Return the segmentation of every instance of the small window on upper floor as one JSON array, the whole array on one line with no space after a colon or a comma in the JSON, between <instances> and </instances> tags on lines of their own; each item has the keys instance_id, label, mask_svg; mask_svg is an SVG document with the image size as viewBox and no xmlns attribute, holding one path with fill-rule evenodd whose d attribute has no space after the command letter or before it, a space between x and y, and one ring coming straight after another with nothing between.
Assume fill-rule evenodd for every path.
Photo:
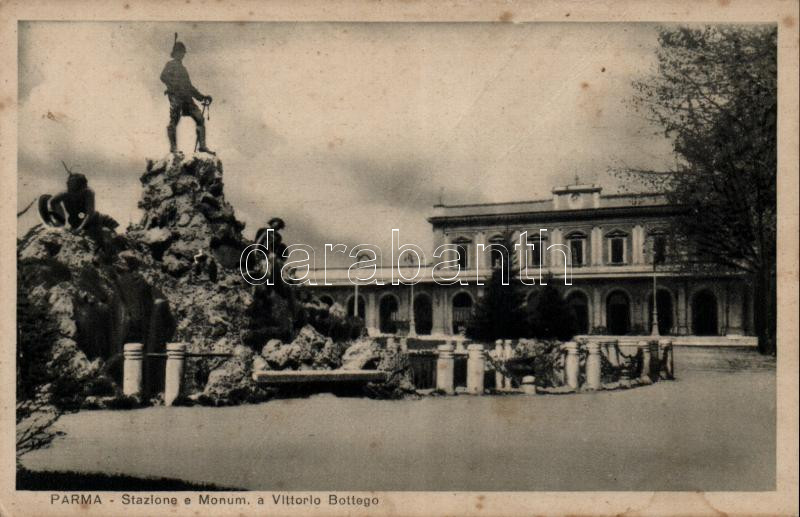
<instances>
[{"instance_id":1,"label":"small window on upper floor","mask_svg":"<svg viewBox=\"0 0 800 517\"><path fill-rule=\"evenodd\" d=\"M610 239L611 245L611 264L623 264L625 261L624 252L625 244L624 239L620 237Z\"/></svg>"},{"instance_id":2,"label":"small window on upper floor","mask_svg":"<svg viewBox=\"0 0 800 517\"><path fill-rule=\"evenodd\" d=\"M503 267L507 264L508 260L508 255L507 251L503 245L497 244L490 245L491 268Z\"/></svg>"},{"instance_id":3,"label":"small window on upper floor","mask_svg":"<svg viewBox=\"0 0 800 517\"><path fill-rule=\"evenodd\" d=\"M627 263L627 244L628 234L620 229L616 229L604 235L608 243L607 254L609 263L613 265L621 265Z\"/></svg>"},{"instance_id":4,"label":"small window on upper floor","mask_svg":"<svg viewBox=\"0 0 800 517\"><path fill-rule=\"evenodd\" d=\"M542 248L542 243L538 241L530 243L530 250L529 261L529 265L536 267L542 265L542 260L543 256L541 246Z\"/></svg>"},{"instance_id":5,"label":"small window on upper floor","mask_svg":"<svg viewBox=\"0 0 800 517\"><path fill-rule=\"evenodd\" d=\"M489 251L490 265L492 269L499 267L508 267L510 258L509 255L509 250L505 247L506 241L500 235L490 238L488 249Z\"/></svg>"},{"instance_id":6,"label":"small window on upper floor","mask_svg":"<svg viewBox=\"0 0 800 517\"><path fill-rule=\"evenodd\" d=\"M528 267L535 267L544 266L547 261L546 257L547 241L547 236L540 237L540 235L536 235L528 238Z\"/></svg>"},{"instance_id":7,"label":"small window on upper floor","mask_svg":"<svg viewBox=\"0 0 800 517\"><path fill-rule=\"evenodd\" d=\"M654 243L653 262L656 264L661 264L666 262L666 250L667 246L666 241L666 237L663 235L654 235Z\"/></svg>"},{"instance_id":8,"label":"small window on upper floor","mask_svg":"<svg viewBox=\"0 0 800 517\"><path fill-rule=\"evenodd\" d=\"M584 263L583 249L584 243L584 239L571 239L570 242L570 246L571 258L572 266L582 266Z\"/></svg>"},{"instance_id":9,"label":"small window on upper floor","mask_svg":"<svg viewBox=\"0 0 800 517\"><path fill-rule=\"evenodd\" d=\"M571 260L571 264L573 267L577 267L585 265L585 250L586 236L582 232L576 231L567 235L567 237L569 244Z\"/></svg>"},{"instance_id":10,"label":"small window on upper floor","mask_svg":"<svg viewBox=\"0 0 800 517\"><path fill-rule=\"evenodd\" d=\"M455 241L454 240L453 245L457 253L457 257L455 257L461 270L466 270L469 265L469 253L470 241L465 239L459 239Z\"/></svg>"}]
</instances>

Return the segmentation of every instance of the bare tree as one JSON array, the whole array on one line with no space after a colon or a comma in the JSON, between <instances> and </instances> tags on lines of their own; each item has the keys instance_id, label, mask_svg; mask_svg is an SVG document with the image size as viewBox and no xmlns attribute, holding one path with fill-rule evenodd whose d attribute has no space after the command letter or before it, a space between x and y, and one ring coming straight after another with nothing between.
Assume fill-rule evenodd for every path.
<instances>
[{"instance_id":1,"label":"bare tree","mask_svg":"<svg viewBox=\"0 0 800 517\"><path fill-rule=\"evenodd\" d=\"M28 452L46 447L58 436L62 434L53 428L53 424L63 415L64 411L51 404L46 400L46 396L42 396L35 399L24 400L17 403L16 426L16 454L18 459Z\"/></svg>"}]
</instances>

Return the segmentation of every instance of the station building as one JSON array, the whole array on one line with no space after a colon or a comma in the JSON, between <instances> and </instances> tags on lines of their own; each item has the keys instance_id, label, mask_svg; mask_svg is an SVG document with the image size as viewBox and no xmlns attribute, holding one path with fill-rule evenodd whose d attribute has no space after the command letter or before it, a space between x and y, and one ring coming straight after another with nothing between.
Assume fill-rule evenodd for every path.
<instances>
[{"instance_id":1,"label":"station building","mask_svg":"<svg viewBox=\"0 0 800 517\"><path fill-rule=\"evenodd\" d=\"M389 265L377 269L376 279L384 285L354 285L348 278L346 269L327 271L327 284L312 287L315 296L327 304L337 303L363 318L371 335L394 334L441 337L462 335L475 302L482 296L487 279L503 259L491 247L502 243L505 233L518 242L523 231L530 245L514 249L516 268L526 263L530 271L536 270L536 286L523 286L531 300L539 290L538 267L557 284L577 316L580 334L638 336L651 334L654 283L660 335L687 336L683 341L716 344L752 344L753 314L751 287L741 275L723 270L692 270L677 262L681 254L666 252L669 245L666 236L669 219L677 215L679 208L668 203L663 195L651 194L623 194L603 195L601 187L593 185L573 185L554 189L550 199L516 202L457 205L435 205L428 221L432 227L435 248L447 244L450 259L459 261L458 282L450 286L434 282L430 264L423 264L419 282L414 285L392 285ZM668 260L653 266L655 255L662 253ZM572 285L564 285L565 261L570 279Z\"/></svg>"}]
</instances>

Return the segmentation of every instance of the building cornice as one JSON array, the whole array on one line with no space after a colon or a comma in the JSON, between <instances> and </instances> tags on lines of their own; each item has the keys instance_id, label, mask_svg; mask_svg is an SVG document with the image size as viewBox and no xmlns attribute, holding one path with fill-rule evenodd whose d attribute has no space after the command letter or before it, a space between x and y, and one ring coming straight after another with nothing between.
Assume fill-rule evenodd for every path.
<instances>
[{"instance_id":1,"label":"building cornice","mask_svg":"<svg viewBox=\"0 0 800 517\"><path fill-rule=\"evenodd\" d=\"M635 216L669 216L681 214L683 210L679 205L641 205L639 206L607 207L569 210L533 211L513 213L446 215L432 216L426 220L435 227L439 226L463 224L519 224L533 222L550 222L592 220L597 220Z\"/></svg>"},{"instance_id":2,"label":"building cornice","mask_svg":"<svg viewBox=\"0 0 800 517\"><path fill-rule=\"evenodd\" d=\"M624 264L574 267L570 269L570 276L573 282L617 280L652 279L654 274L652 264ZM367 282L354 282L348 274L348 268L332 268L315 270L313 275L319 287L332 287L353 286L358 283L360 287L387 286L392 284L392 267L377 267L373 278ZM739 271L715 269L706 269L688 270L680 265L660 266L654 275L660 279L677 279L700 278L708 280L740 277L744 275ZM475 285L479 280L484 286L492 276L493 269L483 267L478 270L474 269L461 269L453 279L460 281L461 285ZM440 278L444 273L438 272L440 282L434 281L433 265L421 266L417 283L445 285ZM541 275L563 283L564 273L564 265L559 266L544 266L541 270ZM416 272L415 267L404 267L394 270L402 272L405 278L412 278ZM539 268L531 267L529 271L529 276L538 280L540 276Z\"/></svg>"}]
</instances>

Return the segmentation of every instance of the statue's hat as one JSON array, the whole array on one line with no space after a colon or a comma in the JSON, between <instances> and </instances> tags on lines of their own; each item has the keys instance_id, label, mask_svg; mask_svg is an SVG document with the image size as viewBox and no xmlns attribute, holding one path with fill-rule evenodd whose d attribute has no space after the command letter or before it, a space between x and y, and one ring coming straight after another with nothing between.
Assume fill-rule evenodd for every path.
<instances>
[{"instance_id":1,"label":"statue's hat","mask_svg":"<svg viewBox=\"0 0 800 517\"><path fill-rule=\"evenodd\" d=\"M186 48L183 42L178 41L177 38L177 33L175 33L175 37L173 47L171 53L171 57L175 58L177 53L186 53Z\"/></svg>"},{"instance_id":2,"label":"statue's hat","mask_svg":"<svg viewBox=\"0 0 800 517\"><path fill-rule=\"evenodd\" d=\"M285 228L285 224L283 220L278 217L274 217L268 221L268 225L272 227L276 230L280 230L284 228Z\"/></svg>"}]
</instances>

